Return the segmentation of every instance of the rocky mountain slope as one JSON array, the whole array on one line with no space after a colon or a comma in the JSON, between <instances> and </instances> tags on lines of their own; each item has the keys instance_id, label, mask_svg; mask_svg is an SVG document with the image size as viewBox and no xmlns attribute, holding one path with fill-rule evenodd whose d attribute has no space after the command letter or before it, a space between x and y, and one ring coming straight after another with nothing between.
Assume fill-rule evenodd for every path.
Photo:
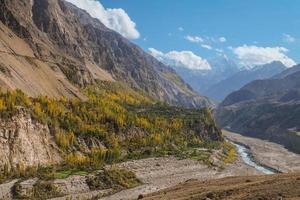
<instances>
[{"instance_id":1,"label":"rocky mountain slope","mask_svg":"<svg viewBox=\"0 0 300 200\"><path fill-rule=\"evenodd\" d=\"M300 136L299 138L300 123L299 119L300 91L300 72L297 72L280 79L270 79L253 81L237 91L230 94L222 103L216 111L216 116L218 121L221 126L226 127L237 132L251 136L266 139L280 143L292 150L299 152Z\"/></svg>"},{"instance_id":2,"label":"rocky mountain slope","mask_svg":"<svg viewBox=\"0 0 300 200\"><path fill-rule=\"evenodd\" d=\"M275 75L276 76L274 76L271 78L276 79L285 78L287 76L297 72L300 71L300 65L296 65L292 67L287 69L280 73Z\"/></svg>"},{"instance_id":3,"label":"rocky mountain slope","mask_svg":"<svg viewBox=\"0 0 300 200\"><path fill-rule=\"evenodd\" d=\"M173 70L167 67L117 33L107 28L99 21L93 18L86 12L63 0L0 0L0 54L1 58L0 67L0 86L11 89L18 88L33 96L39 95L77 97L84 98L78 89L101 80L123 82L133 88L139 89L159 100L175 105L182 105L188 107L200 107L212 105L210 101L206 98L198 95L179 78L179 83L169 78L178 76Z\"/></svg>"},{"instance_id":4,"label":"rocky mountain slope","mask_svg":"<svg viewBox=\"0 0 300 200\"><path fill-rule=\"evenodd\" d=\"M276 61L265 65L259 66L258 66L252 69L246 69L238 72L227 78L226 79L219 82L207 89L208 90L204 93L208 96L213 99L220 101L224 100L224 98L232 92L237 90L254 80L257 80L270 78L286 69L286 65L285 67L281 62Z\"/></svg>"}]
</instances>

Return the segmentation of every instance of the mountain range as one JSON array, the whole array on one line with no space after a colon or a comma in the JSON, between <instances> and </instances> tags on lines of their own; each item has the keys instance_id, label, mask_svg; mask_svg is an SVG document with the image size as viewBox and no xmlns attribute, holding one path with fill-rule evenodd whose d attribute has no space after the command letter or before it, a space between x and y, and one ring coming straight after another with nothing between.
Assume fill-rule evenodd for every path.
<instances>
[{"instance_id":1,"label":"mountain range","mask_svg":"<svg viewBox=\"0 0 300 200\"><path fill-rule=\"evenodd\" d=\"M300 66L297 65L282 72L269 79L261 80L256 80L246 85L239 90L232 93L225 98L216 111L217 120L220 125L234 131L250 136L266 139L280 143L293 150L299 152L299 148L300 140L299 135L300 125L300 109Z\"/></svg>"},{"instance_id":2,"label":"mountain range","mask_svg":"<svg viewBox=\"0 0 300 200\"><path fill-rule=\"evenodd\" d=\"M257 80L270 78L288 68L282 64L282 63L278 61L274 61L274 62L263 65L257 66L253 68L240 70L229 77L213 85L208 89L204 92L204 94L215 100L220 101L224 100L224 98L232 92L233 92L240 89L240 88L254 80Z\"/></svg>"},{"instance_id":3,"label":"mountain range","mask_svg":"<svg viewBox=\"0 0 300 200\"><path fill-rule=\"evenodd\" d=\"M238 73L239 69L235 62L225 57L220 56L210 60L209 61L211 68L210 70L200 70L190 69L183 67L177 67L172 66L178 74L180 74L183 79L194 89L199 93L202 94L208 94L208 92L213 85L229 77L233 74Z\"/></svg>"},{"instance_id":4,"label":"mountain range","mask_svg":"<svg viewBox=\"0 0 300 200\"><path fill-rule=\"evenodd\" d=\"M213 100L219 102L223 100L228 95L232 92L237 90L254 80L265 79L270 78L284 71L287 67L278 61L274 61L270 63L258 66L251 68L247 68L240 66L231 60L226 57L221 56L216 58L208 60L211 67L211 70L198 70L190 69L182 67L173 67L177 73L179 73L187 83L199 93L207 96Z\"/></svg>"},{"instance_id":5,"label":"mountain range","mask_svg":"<svg viewBox=\"0 0 300 200\"><path fill-rule=\"evenodd\" d=\"M86 12L63 0L50 1L46 0L33 1L5 0L0 0L0 70L0 87L11 89L18 88L32 96L45 95L54 97L61 96L85 98L79 89L100 80L125 83L131 87L142 91L154 98L175 105L179 105L187 107L203 107L213 105L208 98L200 96L189 87L176 73L173 69L164 65L119 34L107 28L98 20L93 18Z\"/></svg>"}]
</instances>

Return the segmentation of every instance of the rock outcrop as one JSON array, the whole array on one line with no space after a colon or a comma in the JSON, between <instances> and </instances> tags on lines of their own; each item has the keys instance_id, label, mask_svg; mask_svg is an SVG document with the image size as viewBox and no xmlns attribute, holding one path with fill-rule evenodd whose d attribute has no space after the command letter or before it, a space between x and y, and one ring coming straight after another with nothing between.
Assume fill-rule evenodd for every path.
<instances>
[{"instance_id":1,"label":"rock outcrop","mask_svg":"<svg viewBox=\"0 0 300 200\"><path fill-rule=\"evenodd\" d=\"M0 119L0 164L1 168L6 167L9 169L14 168L21 165L25 167L30 166L39 166L52 164L56 164L62 161L59 150L49 130L48 126L32 121L30 115L25 113L20 110L18 115L8 120Z\"/></svg>"}]
</instances>

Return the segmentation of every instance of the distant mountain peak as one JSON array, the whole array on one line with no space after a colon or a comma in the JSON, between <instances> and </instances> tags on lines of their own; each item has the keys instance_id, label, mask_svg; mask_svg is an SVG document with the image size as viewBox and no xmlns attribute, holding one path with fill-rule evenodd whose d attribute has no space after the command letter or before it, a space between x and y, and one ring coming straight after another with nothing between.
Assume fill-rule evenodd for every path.
<instances>
[{"instance_id":1,"label":"distant mountain peak","mask_svg":"<svg viewBox=\"0 0 300 200\"><path fill-rule=\"evenodd\" d=\"M221 101L228 95L233 92L240 89L242 87L253 80L270 78L288 68L285 66L280 62L275 61L267 64L254 67L255 68L241 70L235 73L231 76L217 83L208 89L204 94L208 95L210 98Z\"/></svg>"}]
</instances>

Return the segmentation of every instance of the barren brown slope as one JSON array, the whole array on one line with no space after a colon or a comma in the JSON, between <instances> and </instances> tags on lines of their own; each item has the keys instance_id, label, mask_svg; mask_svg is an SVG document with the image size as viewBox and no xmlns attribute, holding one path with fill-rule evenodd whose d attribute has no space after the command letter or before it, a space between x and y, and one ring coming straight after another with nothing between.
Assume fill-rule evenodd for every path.
<instances>
[{"instance_id":1,"label":"barren brown slope","mask_svg":"<svg viewBox=\"0 0 300 200\"><path fill-rule=\"evenodd\" d=\"M29 94L42 93L46 90L53 91L48 93L52 95L53 93L66 94L66 90L70 93L76 93L76 88L70 84L80 87L95 83L98 80L120 81L132 87L143 91L156 99L175 105L183 105L187 107L199 107L208 106L212 104L207 98L198 95L186 84L180 78L180 83L176 82L170 78L178 76L172 69L164 65L146 53L140 48L129 41L117 33L105 27L100 21L93 18L86 12L63 0L0 0L0 21L6 26L27 44L27 52L30 52L30 58L34 57L34 63L28 63L28 60L20 59L17 55L19 51L13 50L14 62L10 62L6 59L2 58L2 68L1 72L2 78L2 85L24 89L20 86L26 87L25 91ZM32 80L28 75L36 72L26 70L33 65L36 65L44 70L50 76L45 78L37 73L32 76L42 78L46 82L55 82L49 87L37 78ZM21 75L27 74L24 82L23 80L24 76L12 77L7 74L3 73L11 68L15 69L19 72L18 65L25 65L26 71ZM8 42L8 48L14 49L14 38L9 39L13 42ZM45 66L35 63L36 59L45 63ZM69 83L61 83L61 79L67 78Z\"/></svg>"},{"instance_id":2,"label":"barren brown slope","mask_svg":"<svg viewBox=\"0 0 300 200\"><path fill-rule=\"evenodd\" d=\"M225 178L217 180L205 181L203 182L195 180L190 180L175 187L157 192L142 199L149 200L208 200L206 199L215 200L269 200L286 199L292 200L300 199L300 174L275 174L277 175L265 176L258 176L236 177Z\"/></svg>"},{"instance_id":3,"label":"barren brown slope","mask_svg":"<svg viewBox=\"0 0 300 200\"><path fill-rule=\"evenodd\" d=\"M78 89L69 82L56 63L46 62L35 57L33 51L26 42L17 36L10 30L0 22L0 87L8 89L19 89L32 96L45 95L55 97L59 96L74 97L72 96L82 97Z\"/></svg>"}]
</instances>

